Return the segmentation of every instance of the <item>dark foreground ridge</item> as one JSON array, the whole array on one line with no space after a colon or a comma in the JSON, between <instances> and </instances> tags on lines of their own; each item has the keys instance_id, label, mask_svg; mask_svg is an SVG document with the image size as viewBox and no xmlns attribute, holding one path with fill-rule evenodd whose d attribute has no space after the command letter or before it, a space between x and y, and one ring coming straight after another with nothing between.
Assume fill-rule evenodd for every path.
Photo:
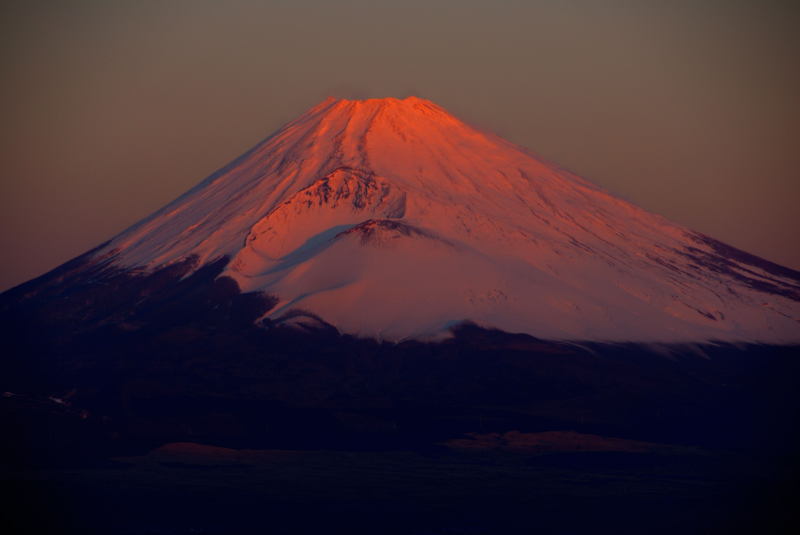
<instances>
[{"instance_id":1,"label":"dark foreground ridge","mask_svg":"<svg viewBox=\"0 0 800 535\"><path fill-rule=\"evenodd\" d=\"M17 490L15 504L20 530L86 533L320 533L568 533L589 528L601 533L714 533L778 531L791 523L787 497L795 489L800 363L793 347L711 345L684 347L555 343L461 324L450 341L385 343L343 335L320 319L298 311L277 322L253 323L275 303L267 296L240 293L234 281L219 276L226 258L195 271L192 258L148 275L130 275L102 265L87 266L80 260L0 296L3 354L0 369L0 412L7 437L2 446L3 476ZM656 444L601 450L595 444ZM545 447L518 447L542 442L539 437L557 437ZM27 510L48 510L50 514L25 516Z\"/></svg>"}]
</instances>

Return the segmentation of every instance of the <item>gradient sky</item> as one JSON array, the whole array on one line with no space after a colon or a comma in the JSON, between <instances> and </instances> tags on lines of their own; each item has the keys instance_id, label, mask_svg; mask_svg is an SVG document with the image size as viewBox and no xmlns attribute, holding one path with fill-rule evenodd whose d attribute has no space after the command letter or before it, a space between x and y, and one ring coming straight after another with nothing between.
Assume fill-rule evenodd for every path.
<instances>
[{"instance_id":1,"label":"gradient sky","mask_svg":"<svg viewBox=\"0 0 800 535\"><path fill-rule=\"evenodd\" d=\"M349 98L416 95L431 99L468 122L500 134L650 210L778 263L800 269L800 71L798 64L800 10L783 1L478 1L472 0L336 1L163 1L76 0L2 3L0 10L0 105L2 109L0 246L5 253L0 274L0 290L27 280L94 246L158 208L329 94Z\"/></svg>"}]
</instances>

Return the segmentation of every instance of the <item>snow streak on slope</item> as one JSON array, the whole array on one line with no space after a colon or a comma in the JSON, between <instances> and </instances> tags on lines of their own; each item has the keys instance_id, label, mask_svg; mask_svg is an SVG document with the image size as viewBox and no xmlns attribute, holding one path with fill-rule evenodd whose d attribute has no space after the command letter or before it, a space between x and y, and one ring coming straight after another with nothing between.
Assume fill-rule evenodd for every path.
<instances>
[{"instance_id":1,"label":"snow streak on slope","mask_svg":"<svg viewBox=\"0 0 800 535\"><path fill-rule=\"evenodd\" d=\"M273 320L298 309L312 312L345 332L388 339L437 336L461 320L552 339L667 342L721 340L800 342L799 274L734 249L633 206L499 138L466 125L429 101L412 97L406 99L326 100L172 203L117 237L100 254L120 267L152 269L195 255L200 265L226 256L231 259L225 274L235 279L243 291L266 291L281 300L269 315Z\"/></svg>"}]
</instances>

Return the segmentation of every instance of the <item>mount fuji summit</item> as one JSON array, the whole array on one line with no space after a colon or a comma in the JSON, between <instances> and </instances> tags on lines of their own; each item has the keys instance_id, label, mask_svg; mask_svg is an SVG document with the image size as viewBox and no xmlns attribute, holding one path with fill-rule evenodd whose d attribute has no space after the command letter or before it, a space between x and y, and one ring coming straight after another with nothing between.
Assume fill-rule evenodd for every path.
<instances>
[{"instance_id":1,"label":"mount fuji summit","mask_svg":"<svg viewBox=\"0 0 800 535\"><path fill-rule=\"evenodd\" d=\"M108 271L139 276L181 264L183 278L209 264L225 265L218 277L233 279L241 292L269 295L273 306L255 321L261 323L328 324L345 333L391 341L445 338L451 328L463 322L553 340L672 342L711 341L785 343L800 342L800 275L671 222L617 198L589 182L498 137L465 124L432 102L411 96L358 101L328 98L168 205L82 258L78 269L92 269L95 279Z\"/></svg>"}]
</instances>

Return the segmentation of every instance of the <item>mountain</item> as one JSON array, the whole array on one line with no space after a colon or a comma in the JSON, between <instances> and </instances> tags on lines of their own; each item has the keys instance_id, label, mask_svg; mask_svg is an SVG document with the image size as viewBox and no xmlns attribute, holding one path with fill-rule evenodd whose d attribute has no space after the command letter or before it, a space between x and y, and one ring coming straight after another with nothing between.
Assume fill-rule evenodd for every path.
<instances>
[{"instance_id":1,"label":"mountain","mask_svg":"<svg viewBox=\"0 0 800 535\"><path fill-rule=\"evenodd\" d=\"M799 274L652 215L509 143L464 124L430 102L412 98L353 101L328 99L162 209L94 250L0 295L0 424L9 439L0 441L0 470L21 533L261 533L267 524L277 533L518 533L541 532L688 533L777 532L788 525L796 488L800 389Z\"/></svg>"},{"instance_id":2,"label":"mountain","mask_svg":"<svg viewBox=\"0 0 800 535\"><path fill-rule=\"evenodd\" d=\"M431 101L410 97L358 101L326 99L173 202L121 234L83 260L87 264L139 275L190 261L189 273L219 261L226 263L220 275L234 280L242 292L259 292L275 298L274 306L258 321L303 323L321 320L348 334L391 340L446 338L450 328L463 322L555 340L662 342L719 341L781 343L800 342L800 274L740 251L625 202L565 170L537 158L524 149L465 124Z\"/></svg>"}]
</instances>

